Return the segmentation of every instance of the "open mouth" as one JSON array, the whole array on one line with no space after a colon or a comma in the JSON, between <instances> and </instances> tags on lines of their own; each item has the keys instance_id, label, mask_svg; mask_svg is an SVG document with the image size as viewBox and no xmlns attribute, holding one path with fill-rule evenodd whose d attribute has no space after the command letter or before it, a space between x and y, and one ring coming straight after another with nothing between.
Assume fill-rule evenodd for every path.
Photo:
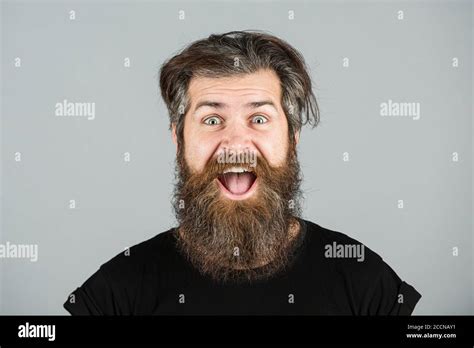
<instances>
[{"instance_id":1,"label":"open mouth","mask_svg":"<svg viewBox=\"0 0 474 348\"><path fill-rule=\"evenodd\" d=\"M256 185L257 177L254 172L249 169L241 167L234 167L227 169L216 178L220 184L221 189L229 196L234 199L242 198L246 198L254 189Z\"/></svg>"}]
</instances>

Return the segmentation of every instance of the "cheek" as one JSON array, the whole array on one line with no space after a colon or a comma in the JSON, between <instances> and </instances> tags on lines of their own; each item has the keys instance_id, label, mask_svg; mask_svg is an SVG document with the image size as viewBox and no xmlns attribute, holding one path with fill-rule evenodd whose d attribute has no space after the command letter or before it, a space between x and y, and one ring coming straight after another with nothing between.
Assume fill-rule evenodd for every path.
<instances>
[{"instance_id":1,"label":"cheek","mask_svg":"<svg viewBox=\"0 0 474 348\"><path fill-rule=\"evenodd\" d=\"M214 152L218 143L216 140L211 137L207 137L192 131L186 132L185 130L184 134L185 140L185 157L186 161L191 168L196 171L201 171L209 160L214 154Z\"/></svg>"},{"instance_id":2,"label":"cheek","mask_svg":"<svg viewBox=\"0 0 474 348\"><path fill-rule=\"evenodd\" d=\"M289 146L288 130L287 129L286 124L282 124L281 127L276 127L268 134L264 137L260 137L258 140L258 147L262 153L262 154L272 166L280 166L284 164Z\"/></svg>"},{"instance_id":3,"label":"cheek","mask_svg":"<svg viewBox=\"0 0 474 348\"><path fill-rule=\"evenodd\" d=\"M279 166L283 165L286 158L287 148L287 139L281 139L281 141L275 141L275 137L274 139L262 141L259 142L258 147L260 151L265 158L271 166Z\"/></svg>"}]
</instances>

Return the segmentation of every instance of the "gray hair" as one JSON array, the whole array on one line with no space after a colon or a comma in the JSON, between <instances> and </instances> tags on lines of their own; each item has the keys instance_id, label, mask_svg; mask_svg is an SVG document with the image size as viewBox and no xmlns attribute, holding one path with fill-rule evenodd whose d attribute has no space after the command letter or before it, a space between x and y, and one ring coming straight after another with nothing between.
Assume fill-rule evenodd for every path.
<instances>
[{"instance_id":1,"label":"gray hair","mask_svg":"<svg viewBox=\"0 0 474 348\"><path fill-rule=\"evenodd\" d=\"M184 117L180 117L188 112L190 106L188 92L188 87L192 77L210 77L214 78L253 73L262 69L272 69L279 77L282 90L281 104L287 118L290 140L294 142L294 133L300 130L302 126L308 123L315 127L319 122L319 108L315 97L312 91L312 83L303 57L298 51L285 41L267 33L256 31L232 31L227 33L210 35L207 39L203 39L193 42L178 54L168 60L161 66L159 79L161 94L167 106L170 119L170 128L175 123L179 142L182 138L184 125Z\"/></svg>"}]
</instances>

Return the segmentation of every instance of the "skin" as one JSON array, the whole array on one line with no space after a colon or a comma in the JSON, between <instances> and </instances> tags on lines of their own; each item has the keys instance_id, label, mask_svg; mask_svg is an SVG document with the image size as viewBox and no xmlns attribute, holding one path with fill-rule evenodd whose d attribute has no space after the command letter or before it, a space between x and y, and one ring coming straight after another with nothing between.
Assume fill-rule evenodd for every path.
<instances>
[{"instance_id":1,"label":"skin","mask_svg":"<svg viewBox=\"0 0 474 348\"><path fill-rule=\"evenodd\" d=\"M273 166L282 166L289 146L288 127L287 119L281 104L281 88L279 76L272 70L261 70L251 74L221 78L193 77L190 82L188 89L191 104L189 110L184 117L185 159L191 171L201 172L209 160L224 148L239 151L245 150L256 151L258 156L262 156ZM273 101L275 108L269 105L264 105L253 108L246 106L247 102L268 101ZM226 104L222 107L202 106L196 110L197 105L204 100ZM177 150L179 145L174 123L172 129L172 138ZM291 228L290 236L294 236L300 228ZM299 132L295 132L296 144L299 140Z\"/></svg>"},{"instance_id":2,"label":"skin","mask_svg":"<svg viewBox=\"0 0 474 348\"><path fill-rule=\"evenodd\" d=\"M273 70L262 70L255 73L242 76L236 76L216 79L203 77L192 78L188 89L191 105L188 112L185 116L184 130L185 148L185 158L191 170L200 172L211 157L224 148L238 150L247 149L251 151L257 151L258 156L263 156L273 167L282 165L289 145L288 134L288 123L281 104L281 91L280 80ZM204 106L195 111L198 102L206 100L219 102L229 105L223 108ZM255 108L248 108L244 105L249 102L270 100L276 105L276 111L271 105L265 105ZM175 125L172 125L172 137L177 150L178 146ZM299 133L295 133L297 143L299 140ZM216 124L216 120L220 119L220 124Z\"/></svg>"}]
</instances>

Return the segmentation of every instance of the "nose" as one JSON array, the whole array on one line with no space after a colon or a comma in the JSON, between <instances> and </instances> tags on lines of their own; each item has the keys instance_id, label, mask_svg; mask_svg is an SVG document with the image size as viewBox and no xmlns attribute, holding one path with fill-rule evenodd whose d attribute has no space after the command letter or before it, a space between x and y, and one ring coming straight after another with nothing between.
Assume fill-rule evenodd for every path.
<instances>
[{"instance_id":1,"label":"nose","mask_svg":"<svg viewBox=\"0 0 474 348\"><path fill-rule=\"evenodd\" d=\"M226 128L222 131L222 139L220 144L219 151L232 151L236 153L240 153L246 151L252 151L256 152L251 131L247 126L241 123L237 122L233 122L232 124L228 124Z\"/></svg>"}]
</instances>

